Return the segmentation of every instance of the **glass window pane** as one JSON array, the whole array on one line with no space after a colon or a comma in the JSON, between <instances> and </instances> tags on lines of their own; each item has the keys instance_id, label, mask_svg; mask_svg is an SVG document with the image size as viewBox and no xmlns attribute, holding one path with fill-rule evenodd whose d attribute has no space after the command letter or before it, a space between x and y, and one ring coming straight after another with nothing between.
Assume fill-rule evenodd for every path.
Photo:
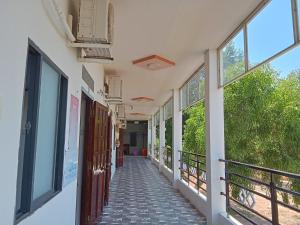
<instances>
[{"instance_id":1,"label":"glass window pane","mask_svg":"<svg viewBox=\"0 0 300 225\"><path fill-rule=\"evenodd\" d=\"M188 104L189 106L198 101L200 97L199 84L199 77L200 79L199 73L198 73L194 75L188 83Z\"/></svg>"},{"instance_id":2,"label":"glass window pane","mask_svg":"<svg viewBox=\"0 0 300 225\"><path fill-rule=\"evenodd\" d=\"M187 84L186 84L182 87L181 92L181 109L185 109L186 108L188 103L187 102Z\"/></svg>"},{"instance_id":3,"label":"glass window pane","mask_svg":"<svg viewBox=\"0 0 300 225\"><path fill-rule=\"evenodd\" d=\"M249 67L252 67L260 63L286 48L294 43L293 25L291 5L291 1L276 0L272 0L260 13L251 20L247 26L248 36Z\"/></svg>"},{"instance_id":4,"label":"glass window pane","mask_svg":"<svg viewBox=\"0 0 300 225\"><path fill-rule=\"evenodd\" d=\"M172 97L164 106L164 120L167 120L172 117L172 104L173 106L172 101Z\"/></svg>"},{"instance_id":5,"label":"glass window pane","mask_svg":"<svg viewBox=\"0 0 300 225\"><path fill-rule=\"evenodd\" d=\"M58 107L58 96L59 80L59 76L55 70L50 67L47 63L43 62L42 65L42 69L40 87L39 110L38 114L37 129L36 152L35 159L34 180L34 184L33 199L36 199L49 191L53 190L54 164L56 144L56 123Z\"/></svg>"},{"instance_id":6,"label":"glass window pane","mask_svg":"<svg viewBox=\"0 0 300 225\"><path fill-rule=\"evenodd\" d=\"M202 99L204 99L205 95L204 96L205 92L205 67L202 67L199 72L200 77L199 80L199 97L200 101Z\"/></svg>"},{"instance_id":7,"label":"glass window pane","mask_svg":"<svg viewBox=\"0 0 300 225\"><path fill-rule=\"evenodd\" d=\"M236 77L244 73L245 72L244 41L244 33L242 29L238 34L223 47L220 53L220 60L221 72L223 81L223 85L229 82L235 78Z\"/></svg>"}]
</instances>

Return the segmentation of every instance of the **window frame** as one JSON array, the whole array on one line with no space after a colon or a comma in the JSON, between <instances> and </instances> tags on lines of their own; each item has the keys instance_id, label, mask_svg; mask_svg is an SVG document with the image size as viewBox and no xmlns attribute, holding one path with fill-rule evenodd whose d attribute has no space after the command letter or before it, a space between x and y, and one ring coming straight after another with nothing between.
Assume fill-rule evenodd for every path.
<instances>
[{"instance_id":1,"label":"window frame","mask_svg":"<svg viewBox=\"0 0 300 225\"><path fill-rule=\"evenodd\" d=\"M203 69L205 72L204 79L205 81L206 74L206 70L205 63L202 63L188 78L180 87L179 90L179 101L180 111L183 111L191 106L196 104L203 99L205 99L205 89L204 92L204 96L198 100L194 102L190 105L189 105L188 88L188 84L194 77L198 73ZM187 92L186 102L187 101L186 107L183 107L182 102L183 97L182 96L182 91L185 86L186 86ZM201 80L201 75L200 78Z\"/></svg>"},{"instance_id":2,"label":"window frame","mask_svg":"<svg viewBox=\"0 0 300 225\"><path fill-rule=\"evenodd\" d=\"M247 24L266 7L273 0L263 0L237 27L225 40L217 49L218 73L218 87L221 88L225 87L245 76L251 72L255 70L261 66L272 61L277 58L300 45L300 33L299 22L300 24L297 5L297 0L291 0L291 7L293 23L294 42L293 44L264 60L258 64L250 68L249 69L248 50L248 37ZM221 66L221 50L238 34L242 29L244 32L244 42L245 48L244 46L245 62L245 72L224 84L223 81L223 72Z\"/></svg>"},{"instance_id":3,"label":"window frame","mask_svg":"<svg viewBox=\"0 0 300 225\"><path fill-rule=\"evenodd\" d=\"M21 160L22 162L21 166L18 165L17 185L20 181L20 186L17 186L15 213L15 225L29 216L45 204L62 191L63 179L63 171L64 151L67 107L68 85L68 78L56 65L30 38L28 41L26 67L24 86L23 106L24 104L24 100L26 84L31 86L31 90L28 98L30 102L28 108L26 120L31 122L30 134L25 137L24 149L19 149L19 164ZM49 65L52 69L56 71L59 76L59 80L56 121L56 132L55 153L53 165L53 174L52 189L35 199L33 199L34 183L34 177L36 148L37 128L40 92L41 84L41 70L43 62ZM20 196L17 195L18 192L22 192ZM24 112L22 108L22 117ZM16 205L19 200L20 204ZM29 63L33 63L33 65L29 65ZM32 68L32 72L28 70ZM28 75L33 73L35 75Z\"/></svg>"},{"instance_id":4,"label":"window frame","mask_svg":"<svg viewBox=\"0 0 300 225\"><path fill-rule=\"evenodd\" d=\"M172 114L173 110L173 97L170 97L165 103L163 106L163 119L164 121L168 120L168 119L173 117L173 112ZM171 113L168 117L167 113L167 107L170 107Z\"/></svg>"}]
</instances>

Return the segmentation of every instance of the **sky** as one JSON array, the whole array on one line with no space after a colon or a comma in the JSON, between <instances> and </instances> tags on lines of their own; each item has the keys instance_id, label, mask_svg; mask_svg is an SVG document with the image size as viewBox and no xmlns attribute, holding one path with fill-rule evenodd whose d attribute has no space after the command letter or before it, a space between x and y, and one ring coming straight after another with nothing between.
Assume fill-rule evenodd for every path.
<instances>
[{"instance_id":1,"label":"sky","mask_svg":"<svg viewBox=\"0 0 300 225\"><path fill-rule=\"evenodd\" d=\"M273 0L247 24L248 39L249 65L255 65L265 60L284 49L288 47L294 43L294 39L291 4L291 1L287 0ZM281 76L284 77L294 70L300 69L300 46L273 60L270 64L276 69L281 72ZM237 48L242 48L243 44L243 35L237 35L234 41ZM299 4L300 6L300 0L298 0Z\"/></svg>"}]
</instances>

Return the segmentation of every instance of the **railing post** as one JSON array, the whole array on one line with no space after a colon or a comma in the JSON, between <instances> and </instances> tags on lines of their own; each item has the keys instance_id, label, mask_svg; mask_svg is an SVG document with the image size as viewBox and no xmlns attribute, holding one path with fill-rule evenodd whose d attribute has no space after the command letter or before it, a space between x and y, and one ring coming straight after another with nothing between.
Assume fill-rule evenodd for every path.
<instances>
[{"instance_id":1,"label":"railing post","mask_svg":"<svg viewBox=\"0 0 300 225\"><path fill-rule=\"evenodd\" d=\"M273 175L274 174L270 173L270 188L271 202L272 218L272 224L275 225L279 225L279 217L278 212L277 195L276 186L274 182Z\"/></svg>"},{"instance_id":2,"label":"railing post","mask_svg":"<svg viewBox=\"0 0 300 225\"><path fill-rule=\"evenodd\" d=\"M196 158L197 163L196 161L197 164L196 166L196 170L197 184L197 190L199 194L200 183L199 182L199 156L197 153Z\"/></svg>"},{"instance_id":3,"label":"railing post","mask_svg":"<svg viewBox=\"0 0 300 225\"><path fill-rule=\"evenodd\" d=\"M189 186L190 180L190 155L191 154L187 153L187 157L188 155L187 160L187 166L188 180L187 178L188 182L188 186Z\"/></svg>"},{"instance_id":4,"label":"railing post","mask_svg":"<svg viewBox=\"0 0 300 225\"><path fill-rule=\"evenodd\" d=\"M182 174L183 164L183 154L180 150L179 154L180 152L180 162L179 160L180 164L180 170L179 168L180 174L180 178L182 178Z\"/></svg>"},{"instance_id":5,"label":"railing post","mask_svg":"<svg viewBox=\"0 0 300 225\"><path fill-rule=\"evenodd\" d=\"M226 210L228 216L230 212L230 176L228 168L228 166L225 162L225 174L226 190Z\"/></svg>"}]
</instances>

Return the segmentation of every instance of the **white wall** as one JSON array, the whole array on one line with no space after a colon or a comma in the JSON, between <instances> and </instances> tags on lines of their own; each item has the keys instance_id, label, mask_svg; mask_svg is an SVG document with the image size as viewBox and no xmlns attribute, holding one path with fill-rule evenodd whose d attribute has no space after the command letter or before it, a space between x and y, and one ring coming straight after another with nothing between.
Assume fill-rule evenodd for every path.
<instances>
[{"instance_id":1,"label":"white wall","mask_svg":"<svg viewBox=\"0 0 300 225\"><path fill-rule=\"evenodd\" d=\"M65 39L57 33L45 12L41 0L28 0L24 1L10 0L2 0L0 10L0 25L1 29L0 42L1 55L0 66L1 70L0 81L0 175L1 182L0 189L0 223L4 225L12 225L14 220L18 157L23 94L28 38L30 38L68 77L68 95L67 112L66 135L65 143L68 144L68 134L69 106L70 94L74 95L80 99L81 91L82 87L87 89L86 85L81 81L82 64L77 61L76 55L76 51L67 47ZM64 188L62 192L28 217L18 224L22 225L71 225L75 224L76 181ZM103 66L96 64L89 64L86 67L95 81L95 94L89 93L93 98L101 103L104 103L103 98L97 91L103 88L103 81L104 73ZM60 0L59 2L65 10L68 4L66 0Z\"/></svg>"}]
</instances>

